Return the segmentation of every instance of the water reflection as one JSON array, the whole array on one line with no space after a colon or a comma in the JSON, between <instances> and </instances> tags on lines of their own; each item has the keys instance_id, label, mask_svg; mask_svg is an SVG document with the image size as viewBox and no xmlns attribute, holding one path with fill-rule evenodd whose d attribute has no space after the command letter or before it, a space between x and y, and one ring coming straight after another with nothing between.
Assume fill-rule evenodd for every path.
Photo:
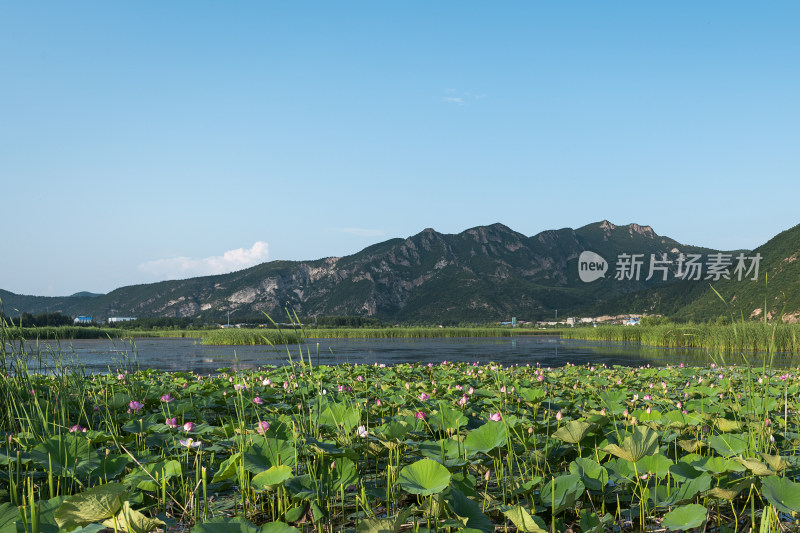
<instances>
[{"instance_id":1,"label":"water reflection","mask_svg":"<svg viewBox=\"0 0 800 533\"><path fill-rule=\"evenodd\" d=\"M172 371L192 371L198 373L212 373L221 368L245 369L268 365L282 365L290 361L309 360L314 364L387 364L454 361L527 365L549 367L562 366L567 363L577 364L638 366L642 365L663 366L669 364L705 365L714 362L718 364L741 364L747 362L744 358L708 354L701 350L666 349L565 339L555 336L520 337L510 338L370 339L311 339L305 345L274 348L267 346L205 346L197 339L145 338L130 340L77 340L69 342L41 341L38 348L41 358L32 357L28 366L37 371L47 372L47 367L40 366L40 360L51 368L59 353L66 366L82 365L88 373L118 372L122 369L148 368ZM794 364L792 357L778 356L775 361L776 367ZM762 364L762 355L751 355L749 361L756 365ZM29 352L36 354L36 347L31 345Z\"/></svg>"}]
</instances>

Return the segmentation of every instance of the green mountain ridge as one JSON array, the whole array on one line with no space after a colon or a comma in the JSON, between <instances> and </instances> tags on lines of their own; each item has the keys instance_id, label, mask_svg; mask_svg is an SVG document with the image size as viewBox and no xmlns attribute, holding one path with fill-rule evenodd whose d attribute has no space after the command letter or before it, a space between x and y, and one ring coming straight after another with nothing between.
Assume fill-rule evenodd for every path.
<instances>
[{"instance_id":1,"label":"green mountain ridge","mask_svg":"<svg viewBox=\"0 0 800 533\"><path fill-rule=\"evenodd\" d=\"M714 282L681 282L668 286L649 289L628 296L625 300L632 312L656 312L688 319L705 320L720 316L730 316L736 319L763 318L765 310L768 319L780 318L788 322L797 322L800 317L800 224L777 235L752 251L751 255L760 254L761 258L757 280L744 279L740 281L734 276ZM617 299L608 302L605 310L619 308L622 302Z\"/></svg>"},{"instance_id":2,"label":"green mountain ridge","mask_svg":"<svg viewBox=\"0 0 800 533\"><path fill-rule=\"evenodd\" d=\"M710 303L716 297L706 281L683 281L675 278L677 267L672 263L667 282L656 276L647 281L645 267L639 279L615 280L615 261L623 254L640 254L645 260L667 254L674 260L679 254L715 254L716 250L682 244L639 224L615 225L606 220L574 229L547 230L529 237L498 223L469 229L457 234L443 234L428 228L406 239L396 238L377 243L351 255L306 261L272 261L233 273L122 287L103 295L83 294L57 298L17 295L0 289L0 297L8 314L11 309L33 313L60 311L72 315L89 315L100 321L113 316L197 317L217 321L228 315L254 316L263 313L282 318L288 308L301 316L358 315L410 323L486 322L511 318L530 320L559 316L585 316L643 311L678 316L699 317L705 313L725 313L723 302L718 308ZM782 284L794 274L794 286L787 281L785 287L795 295L790 300L792 313L800 311L797 295L798 263L788 260L781 270L772 264L798 252L798 228L792 228L758 249L762 255L762 272L770 272L770 286L775 275ZM578 278L578 260L583 251L593 251L609 263L605 277L588 284ZM730 291L743 306L756 301L758 282L714 285L719 291Z\"/></svg>"}]
</instances>

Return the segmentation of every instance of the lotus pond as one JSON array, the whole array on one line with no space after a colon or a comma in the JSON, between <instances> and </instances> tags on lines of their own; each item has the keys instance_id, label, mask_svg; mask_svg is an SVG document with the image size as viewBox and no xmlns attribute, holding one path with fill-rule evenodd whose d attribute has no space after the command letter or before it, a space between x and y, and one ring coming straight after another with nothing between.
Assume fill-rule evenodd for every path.
<instances>
[{"instance_id":1,"label":"lotus pond","mask_svg":"<svg viewBox=\"0 0 800 533\"><path fill-rule=\"evenodd\" d=\"M221 369L212 375L144 370L89 375L63 366L46 375L30 373L20 355L3 355L0 383L0 533L68 531L320 532L395 533L402 531L488 532L705 530L722 531L797 529L796 512L800 511L800 432L798 415L800 384L797 370L744 367L642 367L566 366L558 368L461 363L312 366L306 363L239 371Z\"/></svg>"}]
</instances>

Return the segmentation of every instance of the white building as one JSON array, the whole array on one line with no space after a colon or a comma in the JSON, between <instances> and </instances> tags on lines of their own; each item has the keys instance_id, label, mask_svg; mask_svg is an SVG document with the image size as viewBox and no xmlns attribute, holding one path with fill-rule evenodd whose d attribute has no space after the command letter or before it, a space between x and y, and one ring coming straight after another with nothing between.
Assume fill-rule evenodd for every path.
<instances>
[{"instance_id":1,"label":"white building","mask_svg":"<svg viewBox=\"0 0 800 533\"><path fill-rule=\"evenodd\" d=\"M108 323L112 323L123 322L133 321L137 319L136 317L109 317L108 319Z\"/></svg>"}]
</instances>

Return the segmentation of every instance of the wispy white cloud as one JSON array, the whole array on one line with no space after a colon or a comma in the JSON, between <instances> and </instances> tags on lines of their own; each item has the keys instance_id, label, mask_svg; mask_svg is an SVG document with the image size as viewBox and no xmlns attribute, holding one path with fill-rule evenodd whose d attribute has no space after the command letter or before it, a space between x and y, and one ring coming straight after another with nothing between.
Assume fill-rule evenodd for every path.
<instances>
[{"instance_id":1,"label":"wispy white cloud","mask_svg":"<svg viewBox=\"0 0 800 533\"><path fill-rule=\"evenodd\" d=\"M384 230L375 229L357 228L340 228L335 231L343 233L359 236L366 237L371 237L380 236L385 234Z\"/></svg>"},{"instance_id":2,"label":"wispy white cloud","mask_svg":"<svg viewBox=\"0 0 800 533\"><path fill-rule=\"evenodd\" d=\"M445 96L442 97L442 101L447 103L454 104L458 106L464 106L471 102L481 100L488 97L485 93L474 93L459 91L452 88L448 88L444 90Z\"/></svg>"},{"instance_id":3,"label":"wispy white cloud","mask_svg":"<svg viewBox=\"0 0 800 533\"><path fill-rule=\"evenodd\" d=\"M465 102L463 98L459 97L445 97L444 96L443 101L456 104L459 106L463 106Z\"/></svg>"},{"instance_id":4,"label":"wispy white cloud","mask_svg":"<svg viewBox=\"0 0 800 533\"><path fill-rule=\"evenodd\" d=\"M139 265L139 270L163 279L179 279L198 276L221 274L243 269L266 261L268 257L268 242L258 241L249 249L242 248L226 251L220 256L214 256L203 258L178 257L159 259L148 261Z\"/></svg>"}]
</instances>

